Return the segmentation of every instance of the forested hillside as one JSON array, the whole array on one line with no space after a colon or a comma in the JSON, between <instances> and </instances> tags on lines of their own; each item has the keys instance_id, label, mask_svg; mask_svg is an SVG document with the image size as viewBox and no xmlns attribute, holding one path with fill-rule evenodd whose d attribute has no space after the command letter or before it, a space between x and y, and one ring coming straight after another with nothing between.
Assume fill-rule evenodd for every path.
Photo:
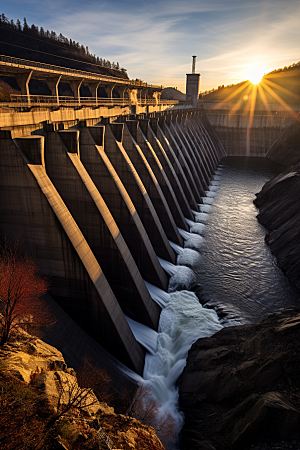
<instances>
[{"instance_id":1,"label":"forested hillside","mask_svg":"<svg viewBox=\"0 0 300 450\"><path fill-rule=\"evenodd\" d=\"M263 106L265 101L269 103L280 103L280 100L290 105L300 105L300 61L284 68L277 69L265 75L264 76L258 86L256 94L256 110ZM202 92L202 100L205 102L227 101L238 102L242 102L245 96L251 96L253 90L248 81L243 81L243 82L226 86L223 85L209 91Z\"/></svg>"},{"instance_id":2,"label":"forested hillside","mask_svg":"<svg viewBox=\"0 0 300 450\"><path fill-rule=\"evenodd\" d=\"M121 78L129 78L125 69L120 67L119 63L111 62L100 57L90 53L88 47L65 37L61 33L58 35L53 31L46 30L33 24L29 27L25 17L22 26L20 20L16 20L16 25L13 20L10 21L3 13L0 17L0 54L51 64L87 71L99 73Z\"/></svg>"}]
</instances>

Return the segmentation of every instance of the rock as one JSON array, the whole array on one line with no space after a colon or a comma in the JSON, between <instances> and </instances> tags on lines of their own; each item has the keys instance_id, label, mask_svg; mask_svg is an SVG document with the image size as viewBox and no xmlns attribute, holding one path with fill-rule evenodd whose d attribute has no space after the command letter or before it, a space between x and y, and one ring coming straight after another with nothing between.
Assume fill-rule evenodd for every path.
<instances>
[{"instance_id":1,"label":"rock","mask_svg":"<svg viewBox=\"0 0 300 450\"><path fill-rule=\"evenodd\" d=\"M33 374L38 373L56 368L64 368L66 365L62 353L55 348L38 339L32 339L24 342L22 341L17 341L4 347L2 351L3 359L3 363L5 364L6 370L24 382L29 383Z\"/></svg>"},{"instance_id":2,"label":"rock","mask_svg":"<svg viewBox=\"0 0 300 450\"><path fill-rule=\"evenodd\" d=\"M182 431L182 449L199 448L203 440L217 449L242 448L242 444L256 443L260 439L267 440L273 437L280 441L296 431L300 424L299 368L300 364L300 308L289 308L275 313L256 324L224 328L210 338L199 339L190 349L186 366L178 381L181 408L185 414L185 424Z\"/></svg>"},{"instance_id":3,"label":"rock","mask_svg":"<svg viewBox=\"0 0 300 450\"><path fill-rule=\"evenodd\" d=\"M61 391L60 402L62 405L67 404L71 401L75 401L75 405L88 414L88 415L93 416L101 409L100 403L94 393L90 388L82 389L78 385L76 377L66 372L60 371L56 371L55 374L57 376L59 383L59 390Z\"/></svg>"},{"instance_id":4,"label":"rock","mask_svg":"<svg viewBox=\"0 0 300 450\"><path fill-rule=\"evenodd\" d=\"M268 232L266 238L266 242L270 245L271 251L275 254L279 266L284 270L291 281L296 287L300 288L300 231L299 227L300 219L300 165L298 164L279 175L264 185L263 189L257 194L257 198L254 202L259 208L258 221L267 228Z\"/></svg>"},{"instance_id":5,"label":"rock","mask_svg":"<svg viewBox=\"0 0 300 450\"><path fill-rule=\"evenodd\" d=\"M300 162L300 126L299 121L295 121L294 123L289 126L273 144L269 150L266 156L271 159L285 165L294 165Z\"/></svg>"},{"instance_id":6,"label":"rock","mask_svg":"<svg viewBox=\"0 0 300 450\"><path fill-rule=\"evenodd\" d=\"M253 406L241 419L236 422L230 437L231 444L235 445L247 442L254 437L260 440L271 439L275 439L279 440L288 437L298 429L300 422L300 412L295 409L284 396L277 392L270 392L259 397Z\"/></svg>"},{"instance_id":7,"label":"rock","mask_svg":"<svg viewBox=\"0 0 300 450\"><path fill-rule=\"evenodd\" d=\"M34 414L40 419L42 428L45 424L51 428L51 433L46 436L45 448L50 448L54 450L67 450L73 448L88 448L96 450L103 447L103 442L99 433L111 440L115 449L139 448L145 450L163 450L163 446L152 427L144 425L136 419L119 414L115 414L114 409L103 402L100 402L90 388L82 389L78 385L75 371L67 367L61 353L53 347L38 339L32 337L22 330L12 341L0 348L0 375L4 384L19 384L29 392L29 408L32 408L34 398ZM68 404L75 397L75 401L71 410L65 411L62 417L57 421L55 415L59 406ZM19 437L17 431L16 436L19 449ZM2 387L2 394L6 392ZM12 374L18 376L18 380ZM27 401L27 397L21 400Z\"/></svg>"},{"instance_id":8,"label":"rock","mask_svg":"<svg viewBox=\"0 0 300 450\"><path fill-rule=\"evenodd\" d=\"M59 393L57 389L54 377L54 372L46 372L40 374L35 380L33 384L34 389L36 393L38 393L41 399L47 401L48 405L52 407L54 413L56 413L59 399Z\"/></svg>"}]
</instances>

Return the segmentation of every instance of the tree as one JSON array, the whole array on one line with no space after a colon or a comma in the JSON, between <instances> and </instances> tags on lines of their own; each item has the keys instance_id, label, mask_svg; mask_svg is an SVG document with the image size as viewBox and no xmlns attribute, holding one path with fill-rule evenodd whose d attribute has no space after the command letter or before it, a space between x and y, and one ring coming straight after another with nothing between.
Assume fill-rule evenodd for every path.
<instances>
[{"instance_id":1,"label":"tree","mask_svg":"<svg viewBox=\"0 0 300 450\"><path fill-rule=\"evenodd\" d=\"M136 392L132 402L127 411L127 414L134 417L139 420L144 424L148 426L151 426L156 429L157 435L167 450L169 447L173 448L172 444L175 440L176 425L174 420L168 412L163 413L160 411L161 405L153 396L150 385L140 385Z\"/></svg>"},{"instance_id":2,"label":"tree","mask_svg":"<svg viewBox=\"0 0 300 450\"><path fill-rule=\"evenodd\" d=\"M13 330L18 326L25 323L35 326L43 326L49 324L53 319L46 303L41 297L47 291L49 284L45 278L38 274L38 267L36 262L26 254L21 254L19 250L19 242L15 241L12 245L5 240L3 245L0 248L0 310L3 316L0 320L0 346L3 346L9 339Z\"/></svg>"},{"instance_id":3,"label":"tree","mask_svg":"<svg viewBox=\"0 0 300 450\"><path fill-rule=\"evenodd\" d=\"M93 366L88 357L85 357L83 365L80 367L75 376L66 373L61 371L56 372L57 384L59 395L56 407L57 412L51 418L46 425L47 429L53 427L57 420L68 412L73 409L84 411L91 407L99 404L98 398L100 398L102 402L111 402L114 396L114 394L109 384L111 380L105 369Z\"/></svg>"},{"instance_id":4,"label":"tree","mask_svg":"<svg viewBox=\"0 0 300 450\"><path fill-rule=\"evenodd\" d=\"M23 23L23 31L26 31L24 32L28 31L29 27L27 23L27 21L25 17L24 16Z\"/></svg>"}]
</instances>

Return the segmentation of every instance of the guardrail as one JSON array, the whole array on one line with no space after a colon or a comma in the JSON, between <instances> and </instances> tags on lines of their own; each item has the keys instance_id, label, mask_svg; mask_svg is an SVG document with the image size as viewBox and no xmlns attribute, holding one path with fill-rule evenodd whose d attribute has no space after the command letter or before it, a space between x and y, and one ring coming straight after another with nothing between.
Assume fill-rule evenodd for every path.
<instances>
[{"instance_id":1,"label":"guardrail","mask_svg":"<svg viewBox=\"0 0 300 450\"><path fill-rule=\"evenodd\" d=\"M28 69L37 68L45 72L51 72L63 74L68 75L77 75L81 77L92 78L113 83L126 84L130 86L141 87L146 87L156 89L161 89L165 88L161 85L157 85L149 84L140 80L133 80L121 78L99 74L95 72L87 72L79 70L37 62L3 55L0 55L0 65L9 65L13 67L16 66L19 68Z\"/></svg>"},{"instance_id":2,"label":"guardrail","mask_svg":"<svg viewBox=\"0 0 300 450\"><path fill-rule=\"evenodd\" d=\"M202 109L207 113L211 114L230 115L242 115L249 114L249 111L241 110L236 110L233 114L232 110L228 109L221 109L223 108L217 109ZM276 111L260 110L256 111L255 109L254 114L255 115L272 115L277 116L275 115L286 116L293 116L296 114L300 114L300 112L296 111Z\"/></svg>"},{"instance_id":3,"label":"guardrail","mask_svg":"<svg viewBox=\"0 0 300 450\"><path fill-rule=\"evenodd\" d=\"M54 96L32 95L23 95L11 94L11 106L30 106L34 105L45 106L51 105L56 106L88 106L111 106L118 105L122 106L138 104L139 105L160 105L164 104L173 105L178 104L178 100L167 100L145 99L132 100L128 98L107 98L83 97L77 98L70 96L60 96L58 97Z\"/></svg>"}]
</instances>

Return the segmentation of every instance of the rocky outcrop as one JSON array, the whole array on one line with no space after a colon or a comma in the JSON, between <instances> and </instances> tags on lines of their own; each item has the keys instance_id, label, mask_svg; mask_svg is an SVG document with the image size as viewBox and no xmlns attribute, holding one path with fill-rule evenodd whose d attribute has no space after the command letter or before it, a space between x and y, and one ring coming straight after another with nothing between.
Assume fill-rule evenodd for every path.
<instances>
[{"instance_id":1,"label":"rocky outcrop","mask_svg":"<svg viewBox=\"0 0 300 450\"><path fill-rule=\"evenodd\" d=\"M258 193L254 203L259 209L259 213L257 217L260 223L267 228L266 242L270 245L271 251L275 254L279 266L284 270L291 281L300 289L300 185L300 164L285 171L264 185L263 189Z\"/></svg>"},{"instance_id":2,"label":"rocky outcrop","mask_svg":"<svg viewBox=\"0 0 300 450\"><path fill-rule=\"evenodd\" d=\"M179 379L180 404L186 419L182 432L181 449L201 449L205 450L238 448L243 449L248 445L261 441L280 441L297 432L300 425L300 397L299 393L300 343L300 309L293 308L286 310L278 311L257 324L246 325L224 328L212 337L199 339L192 347L189 353L186 367Z\"/></svg>"},{"instance_id":3,"label":"rocky outcrop","mask_svg":"<svg viewBox=\"0 0 300 450\"><path fill-rule=\"evenodd\" d=\"M287 166L294 165L300 163L300 118L299 114L297 120L287 128L273 144L267 153L266 157Z\"/></svg>"},{"instance_id":4,"label":"rocky outcrop","mask_svg":"<svg viewBox=\"0 0 300 450\"><path fill-rule=\"evenodd\" d=\"M36 448L34 442L29 442L25 436L12 429L5 418L11 416L14 420L22 422L17 430L26 424L27 435L40 433L39 439L43 439L43 448L48 449L80 450L85 449L134 449L163 450L163 446L157 436L154 428L144 425L134 418L115 413L114 408L99 400L91 389L79 387L77 379L78 376L72 368L68 368L61 352L37 338L31 336L20 329L13 341L6 344L0 348L0 449L13 448ZM20 412L17 402L24 411L19 418L15 415L13 408ZM16 447L12 447L14 440L18 443ZM72 402L72 408L68 407Z\"/></svg>"}]
</instances>

